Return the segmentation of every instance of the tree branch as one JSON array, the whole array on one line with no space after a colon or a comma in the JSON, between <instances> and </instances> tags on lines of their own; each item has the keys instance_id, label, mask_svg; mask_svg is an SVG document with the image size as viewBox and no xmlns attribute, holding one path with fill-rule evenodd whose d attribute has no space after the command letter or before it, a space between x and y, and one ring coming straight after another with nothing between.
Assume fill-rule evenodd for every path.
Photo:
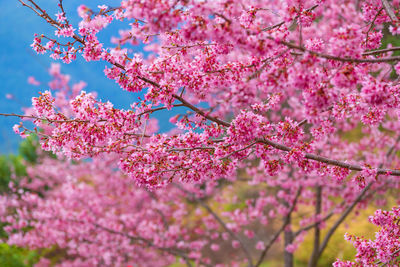
<instances>
[{"instance_id":1,"label":"tree branch","mask_svg":"<svg viewBox=\"0 0 400 267\"><path fill-rule=\"evenodd\" d=\"M309 153L305 153L305 158L324 163L356 171L361 171L365 169L365 168L361 166L340 161L331 159L321 156L314 154ZM288 152L289 152L293 150L289 147L272 141L265 139L257 139L259 143L263 143L271 146L277 149ZM393 176L400 176L400 170L398 170L384 169L379 167L378 169L377 167L377 174L389 174Z\"/></svg>"},{"instance_id":2,"label":"tree branch","mask_svg":"<svg viewBox=\"0 0 400 267\"><path fill-rule=\"evenodd\" d=\"M230 127L230 123L226 122L215 117L209 115L204 112L195 106L186 101L184 98L175 94L171 95L176 99L180 101L183 105L189 108L198 114L209 120L214 122L220 125L222 125L226 127Z\"/></svg>"},{"instance_id":3,"label":"tree branch","mask_svg":"<svg viewBox=\"0 0 400 267\"><path fill-rule=\"evenodd\" d=\"M400 49L400 47L390 47L392 48L388 48L376 50L364 52L362 55L366 56L369 55L374 55L376 54L389 52L394 51L399 51Z\"/></svg>"},{"instance_id":4,"label":"tree branch","mask_svg":"<svg viewBox=\"0 0 400 267\"><path fill-rule=\"evenodd\" d=\"M222 227L231 237L233 239L237 239L248 261L248 266L250 267L254 267L253 262L250 251L248 249L244 244L240 237L233 232L233 231L229 229L223 220L213 211L209 205L208 205L202 200L198 198L191 192L185 189L180 185L174 183L175 188L176 187L187 194L191 196L192 200L196 201L198 203L210 213L210 214Z\"/></svg>"},{"instance_id":5,"label":"tree branch","mask_svg":"<svg viewBox=\"0 0 400 267\"><path fill-rule=\"evenodd\" d=\"M344 62L361 63L378 63L389 62L398 61L400 60L400 56L396 56L384 58L374 58L370 59L366 58L345 58L321 53L306 49L306 48L284 41L280 41L280 43L290 48L298 50L303 52L307 52L318 57L319 57L331 60ZM268 39L274 40L276 40L271 37L268 37Z\"/></svg>"},{"instance_id":6,"label":"tree branch","mask_svg":"<svg viewBox=\"0 0 400 267\"><path fill-rule=\"evenodd\" d=\"M281 23L274 24L276 25L266 27L261 30L262 31L267 31L277 28L281 26L286 22L284 21L279 22ZM313 10L319 6L318 4L316 5L315 5L303 11L304 12L308 12ZM299 16L300 15L296 15L293 20L293 21L297 19Z\"/></svg>"},{"instance_id":7,"label":"tree branch","mask_svg":"<svg viewBox=\"0 0 400 267\"><path fill-rule=\"evenodd\" d=\"M392 7L391 6L387 0L381 0L383 6L388 16L389 16L393 23L397 23L399 21L398 19L393 11Z\"/></svg>"},{"instance_id":8,"label":"tree branch","mask_svg":"<svg viewBox=\"0 0 400 267\"><path fill-rule=\"evenodd\" d=\"M308 263L308 267L312 267L316 266L318 258L319 249L320 243L320 231L319 227L320 225L320 221L319 221L315 224L314 229L314 244L312 254ZM317 218L318 218L321 213L322 195L322 188L319 184L316 188L316 197L315 214Z\"/></svg>"},{"instance_id":9,"label":"tree branch","mask_svg":"<svg viewBox=\"0 0 400 267\"><path fill-rule=\"evenodd\" d=\"M274 235L270 240L268 244L267 244L265 248L262 252L255 266L255 267L259 267L263 261L266 255L270 248L274 243L290 222L290 216L286 216L285 220L281 227L280 228ZM296 206L298 198L299 198L302 188L300 187L297 192L296 196L290 209L288 214L291 214L294 210Z\"/></svg>"},{"instance_id":10,"label":"tree branch","mask_svg":"<svg viewBox=\"0 0 400 267\"><path fill-rule=\"evenodd\" d=\"M320 224L320 223L325 221L332 217L334 214L334 213L332 210L330 213L325 216L325 217L320 220L316 221L316 222L306 226L300 229L294 233L294 237L296 237L300 234L305 231L307 231L315 227Z\"/></svg>"}]
</instances>

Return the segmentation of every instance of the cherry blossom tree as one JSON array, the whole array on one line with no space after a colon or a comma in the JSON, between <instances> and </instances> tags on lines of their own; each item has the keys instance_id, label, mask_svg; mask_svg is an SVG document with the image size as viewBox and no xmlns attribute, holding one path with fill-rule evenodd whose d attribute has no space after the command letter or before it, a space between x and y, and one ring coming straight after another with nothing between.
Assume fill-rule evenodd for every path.
<instances>
[{"instance_id":1,"label":"cherry blossom tree","mask_svg":"<svg viewBox=\"0 0 400 267\"><path fill-rule=\"evenodd\" d=\"M398 259L400 252L400 234L399 230L400 214L400 207L396 207L389 211L377 210L374 215L369 218L370 222L382 228L376 233L376 239L372 241L352 235L346 235L346 239L352 243L357 250L356 260L356 264L347 261L343 262L339 261L335 262L334 266L386 266L384 265L393 266L398 265Z\"/></svg>"},{"instance_id":2,"label":"cherry blossom tree","mask_svg":"<svg viewBox=\"0 0 400 267\"><path fill-rule=\"evenodd\" d=\"M23 115L3 114L33 121L36 127L30 130L22 122L13 129L24 137L32 132L40 136L41 148L57 155L59 160L43 157L41 165L32 168L26 179L17 186L10 185L14 193L4 197L3 219L8 222L9 243L38 248L55 246L66 254L59 266L165 266L178 259L189 266L260 266L273 244L283 240L285 266L293 266L293 255L308 231L313 231L314 243L307 265L316 266L336 230L352 212L357 212L374 202L382 204L388 191L399 189L398 157L400 96L398 47L387 41L399 33L399 1L375 0L245 0L180 0L125 0L117 7L100 6L96 7L79 6L77 11L82 20L78 25L72 25L60 0L58 14L48 14L35 0L18 0L22 5L30 9L55 29L55 37L37 34L31 47L36 51L68 64L81 55L87 61L104 61L104 73L124 90L144 95L127 110L115 108L112 103L98 100L95 94L84 91L84 82L69 86L69 77L61 73L59 65L53 65L50 70L53 79L49 89L32 99L32 107ZM381 264L395 266L399 251L398 207L390 213L378 211L370 221L382 227L373 241L347 235L357 249L356 264ZM109 47L99 40L98 33L115 21L128 22L111 40L113 45ZM158 129L157 118L169 116L170 110L175 111L169 120L176 128L167 132ZM147 55L132 52L133 47L143 45ZM337 266L353 266L351 262L337 261ZM314 212L301 214L306 206ZM328 227L326 234L320 233L323 227Z\"/></svg>"}]
</instances>

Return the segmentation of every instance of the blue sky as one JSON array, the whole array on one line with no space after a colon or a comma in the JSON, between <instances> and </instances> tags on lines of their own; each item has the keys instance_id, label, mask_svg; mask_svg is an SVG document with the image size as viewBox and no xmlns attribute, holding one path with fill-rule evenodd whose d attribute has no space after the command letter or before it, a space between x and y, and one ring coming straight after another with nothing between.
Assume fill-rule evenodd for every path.
<instances>
[{"instance_id":1,"label":"blue sky","mask_svg":"<svg viewBox=\"0 0 400 267\"><path fill-rule=\"evenodd\" d=\"M52 61L47 54L38 56L30 47L35 33L43 33L53 36L54 29L31 10L21 5L18 0L0 0L0 81L0 113L17 113L22 114L21 107L30 105L31 98L38 95L38 91L46 91L49 78L47 71ZM126 108L137 99L137 95L123 91L113 81L106 78L103 73L105 62L87 62L78 55L78 60L68 65L64 64L60 61L62 72L71 75L72 82L85 81L88 85L85 91L96 91L100 99L105 101L109 100L117 107ZM20 121L16 118L10 118L0 117L0 154L15 153L21 138L13 133L12 126ZM117 6L119 2L114 0L100 1L64 0L64 7L71 22L75 25L79 20L76 10L79 5L83 3L94 9L101 4L105 4L109 6ZM58 12L57 8L58 0L41 0L35 1L50 14L54 14ZM117 29L121 27L121 23L113 23L99 36L101 41L108 42L112 34L117 33ZM33 76L42 84L38 87L27 84L28 76ZM16 101L5 99L8 92L16 96ZM162 128L167 126L169 120L164 120L159 123ZM139 52L141 48L136 48Z\"/></svg>"}]
</instances>

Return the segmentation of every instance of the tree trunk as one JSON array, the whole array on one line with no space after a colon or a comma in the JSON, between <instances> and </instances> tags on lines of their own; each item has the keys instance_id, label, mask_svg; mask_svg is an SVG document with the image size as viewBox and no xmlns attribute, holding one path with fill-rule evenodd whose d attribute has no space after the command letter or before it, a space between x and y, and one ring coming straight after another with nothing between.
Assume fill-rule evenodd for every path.
<instances>
[{"instance_id":1,"label":"tree trunk","mask_svg":"<svg viewBox=\"0 0 400 267\"><path fill-rule=\"evenodd\" d=\"M284 231L284 266L287 267L293 267L293 253L286 251L285 247L293 242L293 233L291 229ZM288 218L289 222L288 227L290 227L291 219L291 215L290 213Z\"/></svg>"},{"instance_id":2,"label":"tree trunk","mask_svg":"<svg viewBox=\"0 0 400 267\"><path fill-rule=\"evenodd\" d=\"M313 251L308 264L308 267L316 267L320 254L319 256L320 240L320 231L319 224L318 222L315 226L314 231L314 242ZM315 213L317 218L318 218L321 212L321 196L322 190L321 186L317 186L316 191L316 200Z\"/></svg>"}]
</instances>

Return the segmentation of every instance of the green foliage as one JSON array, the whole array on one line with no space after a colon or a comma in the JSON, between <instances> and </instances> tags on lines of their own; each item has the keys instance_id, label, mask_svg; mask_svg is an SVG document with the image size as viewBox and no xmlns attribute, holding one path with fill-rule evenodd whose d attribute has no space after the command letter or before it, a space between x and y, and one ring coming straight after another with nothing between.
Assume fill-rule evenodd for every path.
<instances>
[{"instance_id":1,"label":"green foliage","mask_svg":"<svg viewBox=\"0 0 400 267\"><path fill-rule=\"evenodd\" d=\"M8 191L8 186L11 180L18 185L19 178L27 176L26 169L26 163L33 164L37 163L38 157L36 152L38 147L38 139L36 135L31 135L24 140L20 145L19 150L19 155L7 155L9 156L1 155L0 158L0 193Z\"/></svg>"},{"instance_id":2,"label":"green foliage","mask_svg":"<svg viewBox=\"0 0 400 267\"><path fill-rule=\"evenodd\" d=\"M20 178L27 176L26 167L26 163L33 164L37 163L38 156L36 152L38 145L38 141L36 136L28 136L20 145L18 155L0 155L0 194L7 193L9 184L12 180L17 185ZM0 243L0 267L27 267L32 266L39 260L40 256L36 251L9 245L5 243ZM4 224L0 224L0 238L5 239L7 236L3 229Z\"/></svg>"},{"instance_id":3,"label":"green foliage","mask_svg":"<svg viewBox=\"0 0 400 267\"><path fill-rule=\"evenodd\" d=\"M19 154L28 162L33 164L37 163L38 157L38 156L36 152L39 145L38 141L38 137L36 135L32 135L28 137L20 144L19 149Z\"/></svg>"},{"instance_id":4,"label":"green foliage","mask_svg":"<svg viewBox=\"0 0 400 267\"><path fill-rule=\"evenodd\" d=\"M387 48L388 46L388 44L390 44L394 47L396 47L400 46L400 40L397 36L393 36L389 31L387 26L386 26L383 31L384 37L383 35L382 42L380 49ZM392 79L396 79L398 76L394 70L394 68L390 74L390 78ZM398 56L400 55L400 51L394 51L392 55L393 56Z\"/></svg>"},{"instance_id":5,"label":"green foliage","mask_svg":"<svg viewBox=\"0 0 400 267\"><path fill-rule=\"evenodd\" d=\"M11 171L8 157L4 156L0 156L0 192L2 192L6 191L8 187L8 183L10 182L11 178Z\"/></svg>"},{"instance_id":6,"label":"green foliage","mask_svg":"<svg viewBox=\"0 0 400 267\"><path fill-rule=\"evenodd\" d=\"M15 175L18 177L23 177L27 175L26 170L26 166L23 157L20 155L10 155L9 157L9 161L11 165Z\"/></svg>"},{"instance_id":7,"label":"green foliage","mask_svg":"<svg viewBox=\"0 0 400 267\"><path fill-rule=\"evenodd\" d=\"M26 167L24 163L23 157L18 155L12 155L6 156L2 155L4 156L0 156L0 194L1 192L5 192L8 190L8 186L11 180L12 181L17 182L13 177L22 177L26 176Z\"/></svg>"},{"instance_id":8,"label":"green foliage","mask_svg":"<svg viewBox=\"0 0 400 267\"><path fill-rule=\"evenodd\" d=\"M10 245L4 243L0 243L0 266L5 267L28 267L32 266L39 261L39 256L37 252L35 251L25 249L14 246L10 246Z\"/></svg>"},{"instance_id":9,"label":"green foliage","mask_svg":"<svg viewBox=\"0 0 400 267\"><path fill-rule=\"evenodd\" d=\"M389 32L388 27L385 27L385 29L383 31L384 36L382 40L381 49L383 48L387 48L388 44L392 44L393 47L398 46L400 46L400 38L399 40L398 36L394 36ZM393 54L393 56L397 56L400 55L400 51L394 51Z\"/></svg>"}]
</instances>

